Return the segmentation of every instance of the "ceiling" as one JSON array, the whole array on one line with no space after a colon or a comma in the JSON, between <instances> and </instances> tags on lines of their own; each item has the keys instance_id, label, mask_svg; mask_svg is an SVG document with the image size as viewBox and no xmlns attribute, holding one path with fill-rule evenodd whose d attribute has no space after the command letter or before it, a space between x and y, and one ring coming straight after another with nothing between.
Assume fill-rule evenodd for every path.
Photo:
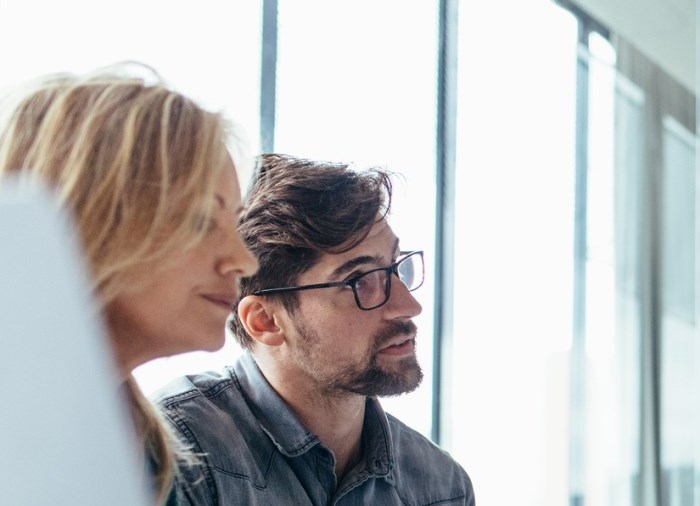
<instances>
[{"instance_id":1,"label":"ceiling","mask_svg":"<svg viewBox=\"0 0 700 506\"><path fill-rule=\"evenodd\" d=\"M695 0L570 0L614 33L623 37L691 91L696 91L696 33L697 25Z\"/></svg>"}]
</instances>

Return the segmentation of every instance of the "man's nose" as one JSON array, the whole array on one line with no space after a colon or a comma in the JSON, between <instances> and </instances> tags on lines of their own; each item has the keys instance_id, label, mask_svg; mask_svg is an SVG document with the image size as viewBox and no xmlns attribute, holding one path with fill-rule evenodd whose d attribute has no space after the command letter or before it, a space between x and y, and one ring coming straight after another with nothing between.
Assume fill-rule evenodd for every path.
<instances>
[{"instance_id":1,"label":"man's nose","mask_svg":"<svg viewBox=\"0 0 700 506\"><path fill-rule=\"evenodd\" d=\"M422 312L422 307L413 294L408 288L400 279L398 275L392 273L391 286L391 293L388 301L386 305L390 315L390 318L409 319L416 317Z\"/></svg>"}]
</instances>

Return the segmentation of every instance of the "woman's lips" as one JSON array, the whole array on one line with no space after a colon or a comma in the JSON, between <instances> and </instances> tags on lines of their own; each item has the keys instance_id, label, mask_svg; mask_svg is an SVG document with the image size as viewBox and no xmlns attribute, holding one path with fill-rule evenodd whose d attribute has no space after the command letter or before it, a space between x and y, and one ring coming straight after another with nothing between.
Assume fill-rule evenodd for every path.
<instances>
[{"instance_id":1,"label":"woman's lips","mask_svg":"<svg viewBox=\"0 0 700 506\"><path fill-rule=\"evenodd\" d=\"M233 309L234 302L236 298L235 294L230 295L228 294L205 294L201 296L210 302L227 309L228 311L232 311Z\"/></svg>"}]
</instances>

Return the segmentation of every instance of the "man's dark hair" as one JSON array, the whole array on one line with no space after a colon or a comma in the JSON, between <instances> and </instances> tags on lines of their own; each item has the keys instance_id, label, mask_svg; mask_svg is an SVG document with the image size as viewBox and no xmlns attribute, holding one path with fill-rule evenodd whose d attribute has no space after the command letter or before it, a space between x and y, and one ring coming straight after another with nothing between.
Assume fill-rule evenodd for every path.
<instances>
[{"instance_id":1,"label":"man's dark hair","mask_svg":"<svg viewBox=\"0 0 700 506\"><path fill-rule=\"evenodd\" d=\"M246 208L241 218L238 230L247 246L258 259L259 269L255 275L240 280L240 299L260 289L293 286L301 275L316 264L323 254L337 254L350 250L364 240L375 223L387 215L390 209L392 192L391 173L375 167L358 172L346 164L315 161L279 154L264 154L259 157L257 168L246 199ZM250 350L252 341L234 312L229 327L241 346ZM297 292L269 295L279 299L287 311L294 312L298 306Z\"/></svg>"}]
</instances>

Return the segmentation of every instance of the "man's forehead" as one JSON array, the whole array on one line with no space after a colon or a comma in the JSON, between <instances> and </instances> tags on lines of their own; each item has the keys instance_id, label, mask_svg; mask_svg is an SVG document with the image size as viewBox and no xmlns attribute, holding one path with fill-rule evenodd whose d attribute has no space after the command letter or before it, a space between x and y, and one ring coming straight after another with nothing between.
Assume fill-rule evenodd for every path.
<instances>
[{"instance_id":1,"label":"man's forehead","mask_svg":"<svg viewBox=\"0 0 700 506\"><path fill-rule=\"evenodd\" d=\"M328 253L322 255L319 261L312 270L321 271L328 276L345 265L362 264L383 266L392 261L399 251L399 240L386 220L381 220L374 225L365 239L353 248L345 252L336 254Z\"/></svg>"},{"instance_id":2,"label":"man's forehead","mask_svg":"<svg viewBox=\"0 0 700 506\"><path fill-rule=\"evenodd\" d=\"M335 255L327 255L341 259L347 259L364 255L379 255L392 257L398 248L399 240L386 219L381 219L373 225L366 237L358 244L350 250L341 254Z\"/></svg>"}]
</instances>

